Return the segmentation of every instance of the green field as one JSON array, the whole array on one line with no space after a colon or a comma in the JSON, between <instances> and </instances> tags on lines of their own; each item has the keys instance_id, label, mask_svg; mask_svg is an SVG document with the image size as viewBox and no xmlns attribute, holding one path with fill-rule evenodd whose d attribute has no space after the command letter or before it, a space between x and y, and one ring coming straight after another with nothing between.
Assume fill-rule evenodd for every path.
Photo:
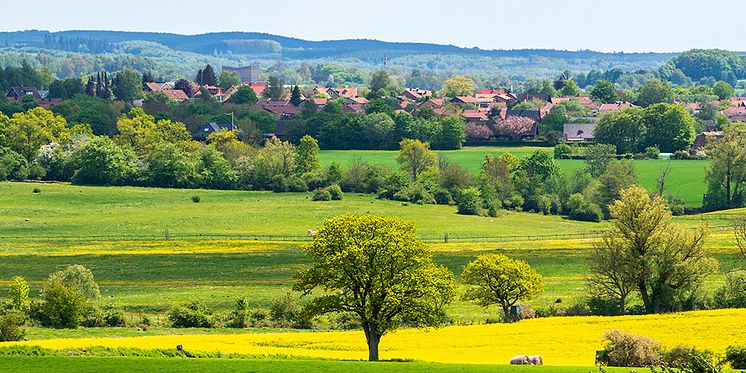
<instances>
[{"instance_id":1,"label":"green field","mask_svg":"<svg viewBox=\"0 0 746 373\"><path fill-rule=\"evenodd\" d=\"M547 292L532 303L535 307L570 306L586 293L584 277L591 240L579 238L554 238L555 234L585 234L603 229L605 224L570 221L560 217L514 212L495 218L456 215L454 207L429 205L423 206L376 199L372 196L348 194L343 201L311 202L308 193L284 193L157 189L122 187L81 187L64 184L42 185L23 183L0 183L0 286L16 275L27 277L35 291L49 273L71 264L83 264L91 269L102 288L105 303L125 308L128 312L163 312L173 305L199 300L218 310L227 310L238 296L248 296L253 307L267 307L272 301L288 292L293 282L292 275L308 263L299 247L309 240L303 237L307 230L318 227L323 219L348 211L390 215L414 221L421 236L431 240L436 260L459 274L467 262L483 252L498 252L526 260L544 276ZM448 312L457 322L480 322L495 317L496 311L458 300ZM724 233L711 241L724 273L739 264L732 240ZM241 240L207 240L185 235L212 234L299 236L295 242ZM32 330L35 338L50 337L50 331ZM679 219L693 225L699 222L696 216ZM194 193L203 196L199 204L190 201ZM104 239L91 241L87 236L112 235ZM721 282L722 274L712 278L711 285ZM449 244L442 243L444 233L449 233ZM172 239L165 240L164 230L169 230ZM503 241L499 237L526 236ZM460 240L459 237L489 237ZM31 193L38 185L42 193ZM157 238L140 240L151 235ZM2 285L0 296L6 291Z\"/></svg>"},{"instance_id":2,"label":"green field","mask_svg":"<svg viewBox=\"0 0 746 373\"><path fill-rule=\"evenodd\" d=\"M139 372L147 373L156 372L203 372L207 373L220 372L341 372L359 372L364 373L387 372L498 372L521 373L525 372L558 373L597 372L597 367L573 367L486 365L446 364L415 362L379 362L375 363L342 361L306 360L278 360L200 359L160 358L90 357L0 357L0 371L32 373L37 372L109 372L113 371L134 373ZM606 371L615 373L628 372L630 368L607 368ZM638 372L648 372L648 369L634 369Z\"/></svg>"},{"instance_id":3,"label":"green field","mask_svg":"<svg viewBox=\"0 0 746 373\"><path fill-rule=\"evenodd\" d=\"M642 185L648 188L654 188L657 178L665 167L670 164L672 169L669 181L669 193L683 199L689 206L702 206L702 197L706 191L706 185L704 180L707 161L673 161L661 159L659 160L634 160ZM435 151L439 156L459 165L473 174L477 174L481 171L481 167L485 154L500 154L507 152L520 157L526 156L537 150L551 152L553 148L527 147L471 147L452 151ZM333 162L337 162L344 167L354 159L359 158L371 164L393 168L397 168L396 157L399 151L359 150L352 151L346 150L324 150L319 153L322 165L327 165ZM571 175L586 164L584 160L557 160L566 175Z\"/></svg>"}]
</instances>

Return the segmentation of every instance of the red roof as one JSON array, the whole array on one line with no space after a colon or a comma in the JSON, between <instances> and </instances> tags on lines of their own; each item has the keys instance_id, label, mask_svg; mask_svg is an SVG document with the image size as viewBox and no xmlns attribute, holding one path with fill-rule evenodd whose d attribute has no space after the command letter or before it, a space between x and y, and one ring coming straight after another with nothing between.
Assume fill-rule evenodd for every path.
<instances>
[{"instance_id":1,"label":"red roof","mask_svg":"<svg viewBox=\"0 0 746 373\"><path fill-rule=\"evenodd\" d=\"M268 86L269 82L258 82L256 83L252 83L244 84L252 88L257 96L262 96L266 90Z\"/></svg>"},{"instance_id":2,"label":"red roof","mask_svg":"<svg viewBox=\"0 0 746 373\"><path fill-rule=\"evenodd\" d=\"M343 110L347 112L359 113L363 111L364 110L364 106L360 104L348 104L343 107Z\"/></svg>"},{"instance_id":3,"label":"red roof","mask_svg":"<svg viewBox=\"0 0 746 373\"><path fill-rule=\"evenodd\" d=\"M474 97L470 96L458 96L451 100L452 101L460 101L466 103L472 103L476 104L478 101L478 99Z\"/></svg>"},{"instance_id":4,"label":"red roof","mask_svg":"<svg viewBox=\"0 0 746 373\"><path fill-rule=\"evenodd\" d=\"M619 102L607 104L602 104L599 109L600 112L607 112L620 110L626 108L628 108L634 106L630 103L625 101L619 101Z\"/></svg>"},{"instance_id":5,"label":"red roof","mask_svg":"<svg viewBox=\"0 0 746 373\"><path fill-rule=\"evenodd\" d=\"M478 95L489 95L493 96L500 95L505 95L506 91L502 89L488 89L484 90L480 90L477 94Z\"/></svg>"},{"instance_id":6,"label":"red roof","mask_svg":"<svg viewBox=\"0 0 746 373\"><path fill-rule=\"evenodd\" d=\"M280 115L292 115L300 112L300 108L294 105L288 101L273 101L268 100L264 101L260 101L259 104L263 109L273 114Z\"/></svg>"},{"instance_id":7,"label":"red roof","mask_svg":"<svg viewBox=\"0 0 746 373\"><path fill-rule=\"evenodd\" d=\"M580 104L585 105L589 105L593 103L593 101L590 97L586 96L565 96L563 97L555 97L551 98L551 102L552 104L556 104L572 100L577 100Z\"/></svg>"},{"instance_id":8,"label":"red roof","mask_svg":"<svg viewBox=\"0 0 746 373\"><path fill-rule=\"evenodd\" d=\"M163 90L160 92L162 92L167 95L170 99L175 100L183 101L184 100L188 100L189 98L184 91L180 90Z\"/></svg>"},{"instance_id":9,"label":"red roof","mask_svg":"<svg viewBox=\"0 0 746 373\"><path fill-rule=\"evenodd\" d=\"M146 86L150 91L154 92L158 92L162 90L161 85L157 83L153 82L148 82L147 81Z\"/></svg>"}]
</instances>

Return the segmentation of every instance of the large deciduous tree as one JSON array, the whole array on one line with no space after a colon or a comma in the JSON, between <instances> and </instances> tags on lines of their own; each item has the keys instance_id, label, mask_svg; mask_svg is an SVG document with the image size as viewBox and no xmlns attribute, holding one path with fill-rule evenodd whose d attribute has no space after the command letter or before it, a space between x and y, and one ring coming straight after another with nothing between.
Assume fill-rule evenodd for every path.
<instances>
[{"instance_id":1,"label":"large deciduous tree","mask_svg":"<svg viewBox=\"0 0 746 373\"><path fill-rule=\"evenodd\" d=\"M709 256L704 248L704 242L708 232L703 228L693 231L672 224L670 211L660 196L650 197L645 189L636 186L622 191L620 199L610 206L612 222L602 241L596 248L592 269L591 283L596 289L601 288L608 294L614 295L622 311L625 292L632 286L642 299L646 312L651 313L667 312L691 308L697 291L707 276L717 271L717 261Z\"/></svg>"},{"instance_id":2,"label":"large deciduous tree","mask_svg":"<svg viewBox=\"0 0 746 373\"><path fill-rule=\"evenodd\" d=\"M619 98L618 94L614 86L614 84L607 80L598 80L595 84L590 94L593 99L605 103L612 103L616 102Z\"/></svg>"},{"instance_id":3,"label":"large deciduous tree","mask_svg":"<svg viewBox=\"0 0 746 373\"><path fill-rule=\"evenodd\" d=\"M397 161L402 169L409 172L412 176L412 180L416 180L421 173L434 168L437 166L437 156L429 148L429 143L424 143L419 140L405 139L400 142L400 150Z\"/></svg>"},{"instance_id":4,"label":"large deciduous tree","mask_svg":"<svg viewBox=\"0 0 746 373\"><path fill-rule=\"evenodd\" d=\"M142 77L138 71L130 69L124 69L116 74L113 84L113 93L119 100L127 101L142 97Z\"/></svg>"},{"instance_id":5,"label":"large deciduous tree","mask_svg":"<svg viewBox=\"0 0 746 373\"><path fill-rule=\"evenodd\" d=\"M61 116L57 116L53 112L37 107L25 112L14 114L12 118L0 117L0 145L6 146L12 150L22 155L29 161L33 160L36 156L41 146L54 142L67 142L70 137L70 132L65 119Z\"/></svg>"},{"instance_id":6,"label":"large deciduous tree","mask_svg":"<svg viewBox=\"0 0 746 373\"><path fill-rule=\"evenodd\" d=\"M688 150L694 141L695 135L695 120L687 110L681 105L661 103L649 106L643 110L642 120L646 129L646 135L644 139L644 147L657 147L660 151L671 153L680 150Z\"/></svg>"},{"instance_id":7,"label":"large deciduous tree","mask_svg":"<svg viewBox=\"0 0 746 373\"><path fill-rule=\"evenodd\" d=\"M710 161L706 176L708 183L708 191L704 202L705 206L712 209L717 208L730 208L743 206L744 200L744 186L746 186L746 123L736 122L727 127L724 132L723 138L715 140L708 146L707 151Z\"/></svg>"},{"instance_id":8,"label":"large deciduous tree","mask_svg":"<svg viewBox=\"0 0 746 373\"><path fill-rule=\"evenodd\" d=\"M303 309L309 315L318 315L334 312L346 312L354 314L359 320L367 340L370 361L379 360L379 344L382 336L394 330L401 324L438 326L443 320L443 306L451 301L455 293L454 275L446 268L434 264L431 252L416 236L414 225L399 219L376 216L364 216L347 214L326 220L314 237L314 242L303 249L313 262L311 267L298 273L294 289L306 295L318 290L324 294L311 300Z\"/></svg>"},{"instance_id":9,"label":"large deciduous tree","mask_svg":"<svg viewBox=\"0 0 746 373\"><path fill-rule=\"evenodd\" d=\"M465 96L473 95L475 91L475 85L474 81L470 78L466 76L454 76L453 78L445 80L441 91L441 95L446 97Z\"/></svg>"},{"instance_id":10,"label":"large deciduous tree","mask_svg":"<svg viewBox=\"0 0 746 373\"><path fill-rule=\"evenodd\" d=\"M598 122L594 131L595 141L598 143L614 145L619 153L634 152L642 148L642 140L646 133L646 129L642 121L642 109L632 107L609 113L603 115Z\"/></svg>"},{"instance_id":11,"label":"large deciduous tree","mask_svg":"<svg viewBox=\"0 0 746 373\"><path fill-rule=\"evenodd\" d=\"M503 310L503 317L506 322L517 321L511 313L511 307L520 301L532 299L543 291L543 281L541 276L530 266L524 261L512 259L504 255L498 254L485 254L479 256L466 266L461 276L464 282L473 286L465 293L465 299L477 301L480 305L485 306L497 304Z\"/></svg>"}]
</instances>

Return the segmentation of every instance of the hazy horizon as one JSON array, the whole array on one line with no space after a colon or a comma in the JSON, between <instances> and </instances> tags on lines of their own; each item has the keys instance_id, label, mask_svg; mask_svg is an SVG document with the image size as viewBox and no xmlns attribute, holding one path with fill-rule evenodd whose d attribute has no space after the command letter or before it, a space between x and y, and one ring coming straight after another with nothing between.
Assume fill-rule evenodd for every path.
<instances>
[{"instance_id":1,"label":"hazy horizon","mask_svg":"<svg viewBox=\"0 0 746 373\"><path fill-rule=\"evenodd\" d=\"M710 0L706 9L691 0L654 2L639 0L629 0L623 3L601 3L591 0L577 0L570 5L548 0L535 0L528 5L517 2L497 2L481 4L477 7L455 7L443 1L413 1L402 3L391 0L382 0L346 6L326 0L318 0L312 3L295 0L286 0L279 9L274 3L252 4L244 1L226 0L214 7L205 2L168 0L162 1L130 0L125 7L107 0L75 0L62 3L48 0L34 2L33 17L29 16L28 5L16 2L6 4L2 31L44 30L53 31L76 30L100 30L171 33L189 35L217 32L258 32L311 40L372 39L393 42L412 42L456 45L464 48L478 47L482 49L534 49L589 50L609 52L679 52L696 48L716 48L741 51L745 48L738 39L740 29L736 22L724 22L722 18L734 4L725 0Z\"/></svg>"}]
</instances>

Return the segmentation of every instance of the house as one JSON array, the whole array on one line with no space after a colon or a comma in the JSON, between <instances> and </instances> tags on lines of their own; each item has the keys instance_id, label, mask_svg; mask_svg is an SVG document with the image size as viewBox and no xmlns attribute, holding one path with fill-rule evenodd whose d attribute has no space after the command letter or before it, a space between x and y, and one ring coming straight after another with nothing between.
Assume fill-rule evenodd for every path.
<instances>
[{"instance_id":1,"label":"house","mask_svg":"<svg viewBox=\"0 0 746 373\"><path fill-rule=\"evenodd\" d=\"M541 121L546 114L546 112L541 110L517 110L507 109L506 112L506 118L513 117L522 117L531 119L537 122Z\"/></svg>"},{"instance_id":2,"label":"house","mask_svg":"<svg viewBox=\"0 0 746 373\"><path fill-rule=\"evenodd\" d=\"M262 97L264 94L269 84L268 82L251 82L253 83L244 84L252 88L257 96L258 97Z\"/></svg>"},{"instance_id":3,"label":"house","mask_svg":"<svg viewBox=\"0 0 746 373\"><path fill-rule=\"evenodd\" d=\"M27 97L32 97L37 103L41 107L48 110L55 105L63 101L62 99L56 98L48 98L48 91L42 91L38 90L34 87L21 86L19 87L12 87L6 95L7 98L13 100L20 101Z\"/></svg>"},{"instance_id":4,"label":"house","mask_svg":"<svg viewBox=\"0 0 746 373\"><path fill-rule=\"evenodd\" d=\"M543 101L550 103L551 103L552 99L551 95L546 93L522 93L517 95L516 96L516 100L520 102L526 102L534 100L538 100Z\"/></svg>"},{"instance_id":5,"label":"house","mask_svg":"<svg viewBox=\"0 0 746 373\"><path fill-rule=\"evenodd\" d=\"M402 100L418 101L427 98L432 97L432 91L415 88L407 88L397 97Z\"/></svg>"},{"instance_id":6,"label":"house","mask_svg":"<svg viewBox=\"0 0 746 373\"><path fill-rule=\"evenodd\" d=\"M365 98L359 97L349 97L345 99L345 104L350 105L367 105L369 101Z\"/></svg>"},{"instance_id":7,"label":"house","mask_svg":"<svg viewBox=\"0 0 746 373\"><path fill-rule=\"evenodd\" d=\"M210 134L223 130L228 131L236 130L238 129L235 125L231 123L215 122L209 122L204 125L192 134L195 139L202 140L206 139Z\"/></svg>"},{"instance_id":8,"label":"house","mask_svg":"<svg viewBox=\"0 0 746 373\"><path fill-rule=\"evenodd\" d=\"M491 102L502 103L514 100L516 99L516 96L510 93L508 93L504 90L498 89L490 89L486 90L482 90L476 93L475 98L484 100L485 99L491 101Z\"/></svg>"},{"instance_id":9,"label":"house","mask_svg":"<svg viewBox=\"0 0 746 373\"><path fill-rule=\"evenodd\" d=\"M174 88L174 84L170 82L146 82L145 85L145 90L151 92L161 92L165 90L173 90Z\"/></svg>"},{"instance_id":10,"label":"house","mask_svg":"<svg viewBox=\"0 0 746 373\"><path fill-rule=\"evenodd\" d=\"M708 144L715 140L722 138L724 135L722 131L713 131L709 132L704 132L697 135L691 147L690 152L692 155L701 156L705 155L705 151Z\"/></svg>"},{"instance_id":11,"label":"house","mask_svg":"<svg viewBox=\"0 0 746 373\"><path fill-rule=\"evenodd\" d=\"M12 87L7 94L6 97L11 99L18 100L22 100L25 96L30 96L38 101L44 98L40 92L34 87L22 86L19 87Z\"/></svg>"},{"instance_id":12,"label":"house","mask_svg":"<svg viewBox=\"0 0 746 373\"><path fill-rule=\"evenodd\" d=\"M428 106L434 109L441 108L445 105L445 100L443 99L437 99L431 98L426 101L421 103L417 105L417 108L421 108L427 106Z\"/></svg>"},{"instance_id":13,"label":"house","mask_svg":"<svg viewBox=\"0 0 746 373\"><path fill-rule=\"evenodd\" d=\"M539 135L539 129L538 122L531 120L499 120L493 123L493 130L496 137L506 137L513 141L518 141L526 139L536 139Z\"/></svg>"},{"instance_id":14,"label":"house","mask_svg":"<svg viewBox=\"0 0 746 373\"><path fill-rule=\"evenodd\" d=\"M330 97L335 98L343 97L344 98L354 98L358 97L358 87L349 87L347 88L329 88L327 92Z\"/></svg>"},{"instance_id":15,"label":"house","mask_svg":"<svg viewBox=\"0 0 746 373\"><path fill-rule=\"evenodd\" d=\"M465 105L472 105L477 106L479 102L475 97L469 96L456 96L450 100L450 103L460 106Z\"/></svg>"},{"instance_id":16,"label":"house","mask_svg":"<svg viewBox=\"0 0 746 373\"><path fill-rule=\"evenodd\" d=\"M301 111L301 108L292 104L290 101L277 101L265 100L258 102L259 106L266 111L272 114L277 116L282 119L288 119L292 117Z\"/></svg>"},{"instance_id":17,"label":"house","mask_svg":"<svg viewBox=\"0 0 746 373\"><path fill-rule=\"evenodd\" d=\"M489 112L482 110L464 110L461 115L467 123L485 123L489 121Z\"/></svg>"},{"instance_id":18,"label":"house","mask_svg":"<svg viewBox=\"0 0 746 373\"><path fill-rule=\"evenodd\" d=\"M329 100L328 98L315 98L311 98L306 100L304 100L314 106L315 110L318 111L323 110L324 108L327 104Z\"/></svg>"},{"instance_id":19,"label":"house","mask_svg":"<svg viewBox=\"0 0 746 373\"><path fill-rule=\"evenodd\" d=\"M723 110L723 114L727 117L732 121L746 121L746 102L743 101L736 104L736 106L731 106Z\"/></svg>"},{"instance_id":20,"label":"house","mask_svg":"<svg viewBox=\"0 0 746 373\"><path fill-rule=\"evenodd\" d=\"M365 109L364 110L364 105L358 104L348 104L343 107L343 111L345 112L352 113L363 113Z\"/></svg>"},{"instance_id":21,"label":"house","mask_svg":"<svg viewBox=\"0 0 746 373\"><path fill-rule=\"evenodd\" d=\"M563 136L566 142L592 142L594 138L594 133L595 123L568 123L564 125L563 132Z\"/></svg>"},{"instance_id":22,"label":"house","mask_svg":"<svg viewBox=\"0 0 746 373\"><path fill-rule=\"evenodd\" d=\"M587 96L564 96L562 97L555 97L551 98L551 104L554 105L564 102L569 102L567 101L575 100L582 105L587 108L595 111L598 107L597 103L594 102L593 99Z\"/></svg>"},{"instance_id":23,"label":"house","mask_svg":"<svg viewBox=\"0 0 746 373\"><path fill-rule=\"evenodd\" d=\"M626 108L633 107L634 105L632 103L624 101L618 101L614 103L605 103L600 105L599 110L598 108L599 113L604 113L617 111Z\"/></svg>"}]
</instances>

